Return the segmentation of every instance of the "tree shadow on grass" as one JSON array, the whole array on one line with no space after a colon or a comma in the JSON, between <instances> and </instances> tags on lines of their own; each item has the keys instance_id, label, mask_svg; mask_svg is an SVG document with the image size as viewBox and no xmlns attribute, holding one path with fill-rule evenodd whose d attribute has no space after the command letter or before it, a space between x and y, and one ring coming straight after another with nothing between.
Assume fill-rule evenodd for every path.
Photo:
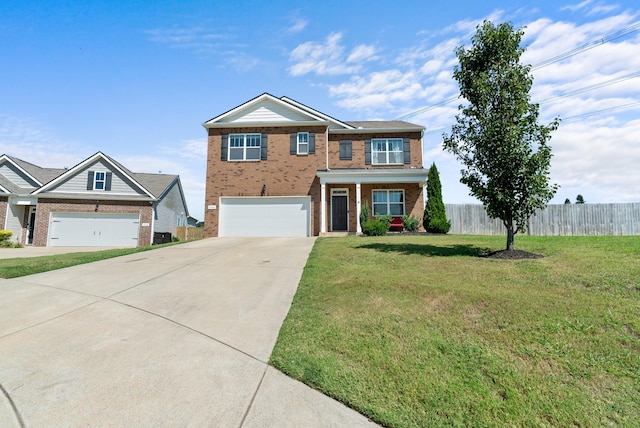
<instances>
[{"instance_id":1,"label":"tree shadow on grass","mask_svg":"<svg viewBox=\"0 0 640 428\"><path fill-rule=\"evenodd\" d=\"M487 248L482 248L471 245L458 245L440 246L425 244L407 244L371 243L358 246L357 249L370 249L386 253L396 253L406 255L439 256L439 257L458 256L480 257L486 255L492 251Z\"/></svg>"}]
</instances>

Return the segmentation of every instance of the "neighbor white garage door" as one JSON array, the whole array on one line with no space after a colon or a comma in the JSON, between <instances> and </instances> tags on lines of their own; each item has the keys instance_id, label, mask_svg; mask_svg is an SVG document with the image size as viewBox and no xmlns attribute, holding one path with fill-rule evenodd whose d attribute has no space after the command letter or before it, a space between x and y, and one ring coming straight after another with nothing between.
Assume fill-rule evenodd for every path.
<instances>
[{"instance_id":1,"label":"neighbor white garage door","mask_svg":"<svg viewBox=\"0 0 640 428\"><path fill-rule=\"evenodd\" d=\"M138 246L139 214L111 214L89 213L52 213L50 221L48 246L103 246L134 247Z\"/></svg>"},{"instance_id":2,"label":"neighbor white garage door","mask_svg":"<svg viewBox=\"0 0 640 428\"><path fill-rule=\"evenodd\" d=\"M310 196L296 197L220 197L219 236L250 237L303 237L310 236L310 212L311 200Z\"/></svg>"}]
</instances>

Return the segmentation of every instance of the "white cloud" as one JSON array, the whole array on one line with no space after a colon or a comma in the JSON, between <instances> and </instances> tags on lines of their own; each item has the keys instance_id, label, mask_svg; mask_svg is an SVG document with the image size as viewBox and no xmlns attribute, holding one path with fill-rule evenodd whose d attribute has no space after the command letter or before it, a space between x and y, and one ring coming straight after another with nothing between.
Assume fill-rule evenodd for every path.
<instances>
[{"instance_id":1,"label":"white cloud","mask_svg":"<svg viewBox=\"0 0 640 428\"><path fill-rule=\"evenodd\" d=\"M257 58L246 53L250 47L248 43L238 42L234 29L228 27L222 32L214 32L202 27L184 27L186 28L154 29L145 31L150 41L167 45L172 48L186 50L201 58L218 58L223 57L225 61L218 61L220 68L230 66L236 71L243 73L255 68L261 61Z\"/></svg>"},{"instance_id":2,"label":"white cloud","mask_svg":"<svg viewBox=\"0 0 640 428\"><path fill-rule=\"evenodd\" d=\"M592 0L585 0L580 3L576 4L568 5L561 8L560 10L565 10L576 11L582 9L592 3Z\"/></svg>"},{"instance_id":3,"label":"white cloud","mask_svg":"<svg viewBox=\"0 0 640 428\"><path fill-rule=\"evenodd\" d=\"M376 59L376 48L372 45L367 45L361 44L352 49L349 55L345 55L346 48L341 42L343 37L342 33L330 33L322 43L315 42L311 41L300 44L291 52L289 60L294 64L289 67L290 76L299 76L313 73L320 76L325 75L332 75L353 74L360 71L363 62L370 61Z\"/></svg>"},{"instance_id":4,"label":"white cloud","mask_svg":"<svg viewBox=\"0 0 640 428\"><path fill-rule=\"evenodd\" d=\"M162 147L162 153L175 157L191 161L206 161L207 153L207 138L203 136L203 138L184 140L176 147Z\"/></svg>"},{"instance_id":5,"label":"white cloud","mask_svg":"<svg viewBox=\"0 0 640 428\"><path fill-rule=\"evenodd\" d=\"M172 47L187 48L194 48L199 47L201 48L215 46L212 42L225 40L229 39L229 34L223 33L215 33L200 27L193 27L189 28L155 29L145 31L151 41L171 45Z\"/></svg>"},{"instance_id":6,"label":"white cloud","mask_svg":"<svg viewBox=\"0 0 640 428\"><path fill-rule=\"evenodd\" d=\"M364 61L369 61L375 59L376 50L374 46L370 45L360 45L355 48L351 52L346 61L350 63Z\"/></svg>"},{"instance_id":7,"label":"white cloud","mask_svg":"<svg viewBox=\"0 0 640 428\"><path fill-rule=\"evenodd\" d=\"M73 143L62 141L55 137L52 131L45 126L30 119L4 115L0 115L0 146L3 153L43 167L57 168L72 167L94 153L78 154L78 147Z\"/></svg>"},{"instance_id":8,"label":"white cloud","mask_svg":"<svg viewBox=\"0 0 640 428\"><path fill-rule=\"evenodd\" d=\"M291 19L291 25L285 30L289 33L297 33L301 32L305 29L308 24L308 21L304 19L297 17Z\"/></svg>"},{"instance_id":9,"label":"white cloud","mask_svg":"<svg viewBox=\"0 0 640 428\"><path fill-rule=\"evenodd\" d=\"M591 16L601 14L609 13L615 11L620 7L618 5L610 4L605 4L601 2L594 4L592 0L586 0L580 3L566 6L559 10L568 10L572 12L576 12L585 9L589 6L594 5L586 11L586 16Z\"/></svg>"},{"instance_id":10,"label":"white cloud","mask_svg":"<svg viewBox=\"0 0 640 428\"><path fill-rule=\"evenodd\" d=\"M640 157L640 120L636 120L620 123L609 117L604 117L596 120L592 119L561 125L551 141L554 155L552 162L552 178L562 186L559 194L563 201L565 197L574 198L579 192L588 200L595 202L640 202L640 187L634 184L640 182L640 168L637 167Z\"/></svg>"}]
</instances>

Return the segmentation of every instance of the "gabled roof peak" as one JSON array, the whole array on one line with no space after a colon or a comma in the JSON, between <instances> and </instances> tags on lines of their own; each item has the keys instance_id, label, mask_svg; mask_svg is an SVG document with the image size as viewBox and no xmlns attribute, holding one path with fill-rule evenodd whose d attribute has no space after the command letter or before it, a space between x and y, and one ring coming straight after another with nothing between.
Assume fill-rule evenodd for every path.
<instances>
[{"instance_id":1,"label":"gabled roof peak","mask_svg":"<svg viewBox=\"0 0 640 428\"><path fill-rule=\"evenodd\" d=\"M316 124L330 126L334 128L351 129L350 125L287 97L278 98L266 92L254 98L203 123L204 128L243 126L244 125L263 126L285 126L299 124L311 125Z\"/></svg>"}]
</instances>

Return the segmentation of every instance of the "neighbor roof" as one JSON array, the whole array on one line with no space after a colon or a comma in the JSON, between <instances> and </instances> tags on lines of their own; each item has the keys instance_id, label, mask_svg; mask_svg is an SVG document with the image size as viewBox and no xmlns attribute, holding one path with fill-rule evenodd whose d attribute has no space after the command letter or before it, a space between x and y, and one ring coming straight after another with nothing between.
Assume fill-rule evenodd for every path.
<instances>
[{"instance_id":1,"label":"neighbor roof","mask_svg":"<svg viewBox=\"0 0 640 428\"><path fill-rule=\"evenodd\" d=\"M414 128L417 130L421 130L425 127L408 122L399 120L394 120L392 121L352 121L346 122L355 128L370 129L387 129L398 128L407 129Z\"/></svg>"},{"instance_id":2,"label":"neighbor roof","mask_svg":"<svg viewBox=\"0 0 640 428\"><path fill-rule=\"evenodd\" d=\"M35 190L32 188L21 188L2 175L0 173L0 188L4 188L10 193L16 194L37 193L42 189L48 187L47 184L59 178L66 173L72 174L77 167L92 159L101 157L109 161L131 178L151 196L158 198L177 180L179 180L179 176L170 174L138 173L134 173L112 158L100 152L98 152L71 168L44 168L18 158L4 154L4 156L42 185Z\"/></svg>"},{"instance_id":3,"label":"neighbor roof","mask_svg":"<svg viewBox=\"0 0 640 428\"><path fill-rule=\"evenodd\" d=\"M6 157L12 161L17 165L42 184L44 184L52 180L66 171L65 169L55 168L44 168L18 158L12 156L6 155Z\"/></svg>"}]
</instances>

